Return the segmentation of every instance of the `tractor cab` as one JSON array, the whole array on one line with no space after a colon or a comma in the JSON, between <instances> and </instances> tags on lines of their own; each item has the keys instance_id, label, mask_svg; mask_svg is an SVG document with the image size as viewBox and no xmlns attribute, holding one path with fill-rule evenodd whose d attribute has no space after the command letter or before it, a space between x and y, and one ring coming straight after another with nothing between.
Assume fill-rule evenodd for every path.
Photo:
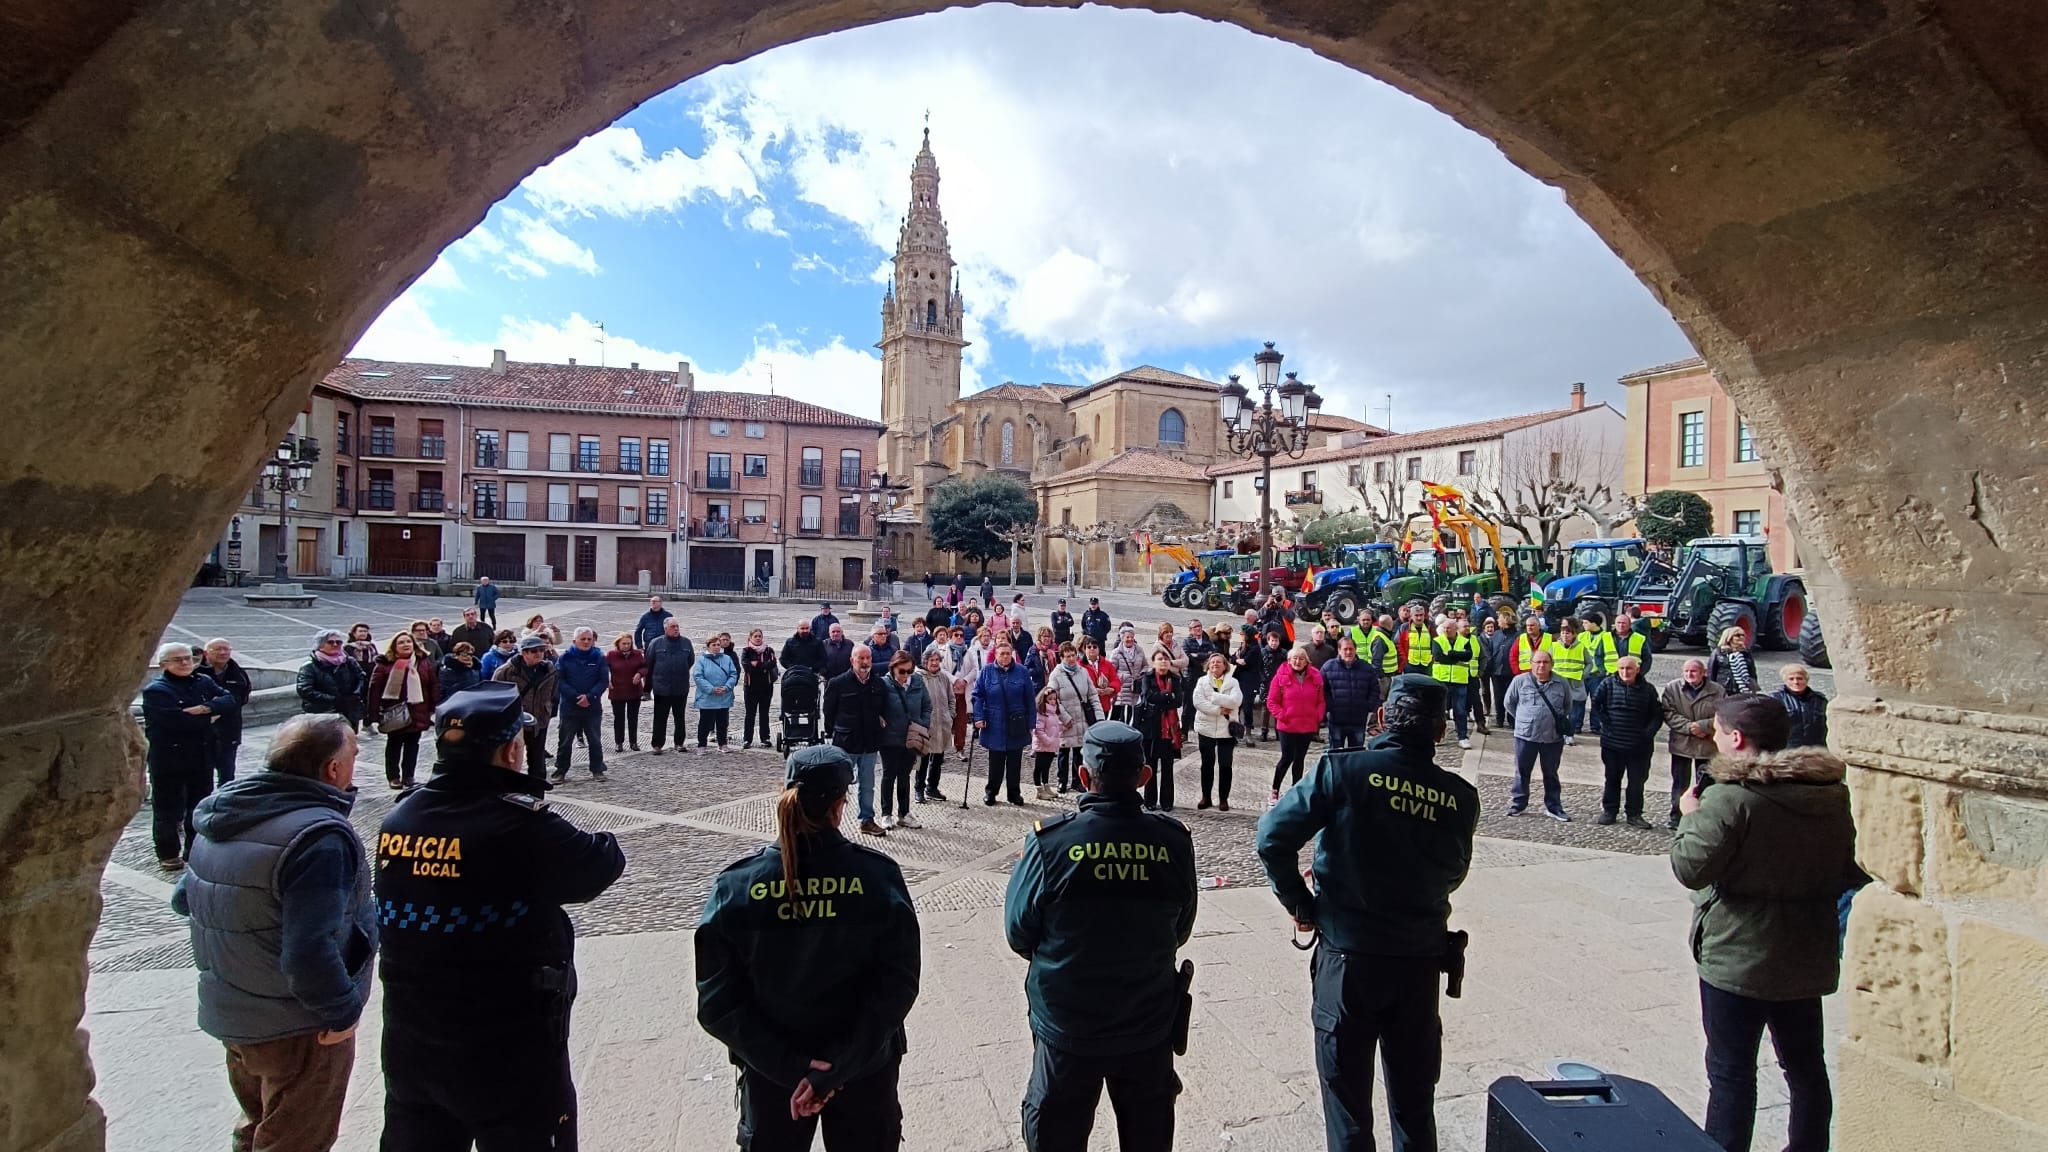
<instances>
[{"instance_id":1,"label":"tractor cab","mask_svg":"<svg viewBox=\"0 0 2048 1152\"><path fill-rule=\"evenodd\" d=\"M1498 565L1490 547L1480 549L1478 569L1453 581L1451 591L1460 601L1470 601L1475 593L1497 604L1505 600L1517 605L1528 596L1532 587L1539 587L1549 568L1544 548L1531 544L1502 545ZM1508 584L1503 588L1499 573L1502 568L1506 569Z\"/></svg>"},{"instance_id":2,"label":"tractor cab","mask_svg":"<svg viewBox=\"0 0 2048 1152\"><path fill-rule=\"evenodd\" d=\"M1611 620L1617 606L1630 594L1647 558L1646 542L1640 538L1582 540L1571 544L1566 561L1566 573L1543 588L1544 612L1548 626L1554 630L1564 618L1598 612Z\"/></svg>"},{"instance_id":3,"label":"tractor cab","mask_svg":"<svg viewBox=\"0 0 2048 1152\"><path fill-rule=\"evenodd\" d=\"M1382 599L1389 604L1398 605L1418 600L1429 602L1440 596L1447 598L1449 590L1455 580L1469 574L1465 558L1461 552L1422 547L1409 551L1401 568L1390 570L1381 577L1380 590Z\"/></svg>"},{"instance_id":4,"label":"tractor cab","mask_svg":"<svg viewBox=\"0 0 2048 1152\"><path fill-rule=\"evenodd\" d=\"M1772 572L1768 540L1760 535L1698 538L1682 551L1678 572L1669 585L1664 604L1663 624L1675 637L1688 643L1712 646L1727 628L1738 628L1749 641L1780 649L1796 647L1808 613L1803 581L1796 575Z\"/></svg>"},{"instance_id":5,"label":"tractor cab","mask_svg":"<svg viewBox=\"0 0 2048 1152\"><path fill-rule=\"evenodd\" d=\"M1311 618L1318 616L1327 608L1342 624L1349 625L1373 609L1381 579L1399 563L1399 553L1393 543L1380 543L1344 545L1333 559L1332 566L1314 573L1304 585L1300 611Z\"/></svg>"}]
</instances>

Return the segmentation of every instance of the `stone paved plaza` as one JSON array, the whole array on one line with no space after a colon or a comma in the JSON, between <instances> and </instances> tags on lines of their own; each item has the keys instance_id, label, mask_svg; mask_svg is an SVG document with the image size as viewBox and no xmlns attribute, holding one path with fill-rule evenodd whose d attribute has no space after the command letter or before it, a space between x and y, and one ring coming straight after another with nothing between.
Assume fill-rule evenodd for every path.
<instances>
[{"instance_id":1,"label":"stone paved plaza","mask_svg":"<svg viewBox=\"0 0 2048 1152\"><path fill-rule=\"evenodd\" d=\"M1499 1074L1541 1076L1552 1059L1580 1059L1661 1084L1696 1118L1705 1104L1696 990L1685 948L1686 900L1662 858L1670 834L1594 826L1600 769L1592 743L1567 751L1567 803L1573 823L1504 815L1511 744L1497 733L1463 756L1462 769L1482 787L1482 838L1453 922L1474 935L1466 998L1446 1006L1446 1070L1440 1092L1447 1149L1480 1149L1484 1088ZM549 797L574 822L616 832L629 860L624 878L594 903L572 911L584 938L575 1043L587 1149L716 1149L730 1146L732 1081L721 1052L695 1026L689 938L714 873L769 840L780 766L772 751L655 755L607 750L610 779L593 782L581 768ZM925 929L924 980L903 1080L910 1148L1019 1148L1017 1109L1030 1059L1021 992L1022 964L1002 947L999 911L1006 875L1030 822L1066 804L960 808L963 765L949 762L946 789L954 804L919 806L925 828L870 842L898 859L913 887ZM1275 753L1270 744L1241 751L1233 812L1193 811L1194 760L1185 758L1181 816L1195 833L1199 871L1223 887L1207 893L1190 954L1198 963L1196 1030L1183 1075L1180 1148L1295 1149L1320 1146L1320 1120L1307 1021L1305 960L1286 944L1288 923L1265 889L1251 845ZM149 851L146 814L136 816L118 844L103 887L105 915L93 948L88 1021L113 1148L153 1152L218 1147L233 1113L215 1045L193 1027L193 976L183 924L165 905L170 886ZM365 619L382 635L423 614L459 620L460 601L340 593L301 613L253 610L204 590L192 594L171 628L173 639L228 635L251 662L295 665L314 629ZM778 641L809 604L672 604L693 636L759 622ZM374 1148L379 1104L375 1007L366 1017L342 1148ZM639 601L542 601L533 606L564 625L591 623L607 637L631 626ZM358 764L357 827L371 833L393 802L382 778L381 739L367 739ZM1782 1130L1782 1091L1766 1075L1764 1135ZM271 728L251 730L241 756L246 769L259 765ZM1132 597L1125 606L1141 624L1160 615ZM500 619L524 618L528 605L505 603Z\"/></svg>"}]
</instances>

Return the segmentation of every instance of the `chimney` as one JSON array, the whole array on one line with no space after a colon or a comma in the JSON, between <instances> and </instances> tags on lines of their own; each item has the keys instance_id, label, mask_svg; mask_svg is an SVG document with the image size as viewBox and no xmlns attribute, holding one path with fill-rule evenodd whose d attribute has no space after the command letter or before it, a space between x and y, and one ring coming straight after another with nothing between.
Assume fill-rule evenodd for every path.
<instances>
[{"instance_id":1,"label":"chimney","mask_svg":"<svg viewBox=\"0 0 2048 1152\"><path fill-rule=\"evenodd\" d=\"M679 361L677 378L679 385L686 397L694 392L694 379L690 363L686 361Z\"/></svg>"},{"instance_id":2,"label":"chimney","mask_svg":"<svg viewBox=\"0 0 2048 1152\"><path fill-rule=\"evenodd\" d=\"M493 374L503 376L506 372L507 361L505 349L499 348L493 350L493 361L491 370Z\"/></svg>"},{"instance_id":3,"label":"chimney","mask_svg":"<svg viewBox=\"0 0 2048 1152\"><path fill-rule=\"evenodd\" d=\"M630 368L636 370L640 368L639 362L635 361L630 363Z\"/></svg>"},{"instance_id":4,"label":"chimney","mask_svg":"<svg viewBox=\"0 0 2048 1152\"><path fill-rule=\"evenodd\" d=\"M569 366L577 366L577 359L574 357L569 357L567 362ZM1580 388L1582 391L1583 387L1581 384ZM1581 402L1582 404L1582 397Z\"/></svg>"},{"instance_id":5,"label":"chimney","mask_svg":"<svg viewBox=\"0 0 2048 1152\"><path fill-rule=\"evenodd\" d=\"M1570 406L1571 411L1582 411L1586 406L1586 385L1582 382L1576 382L1571 385Z\"/></svg>"}]
</instances>

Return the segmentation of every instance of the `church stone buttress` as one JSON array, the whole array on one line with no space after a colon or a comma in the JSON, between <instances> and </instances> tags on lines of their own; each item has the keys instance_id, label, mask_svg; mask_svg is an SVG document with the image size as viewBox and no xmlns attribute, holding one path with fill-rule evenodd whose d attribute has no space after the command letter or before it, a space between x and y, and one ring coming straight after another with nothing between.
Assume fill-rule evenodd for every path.
<instances>
[{"instance_id":1,"label":"church stone buttress","mask_svg":"<svg viewBox=\"0 0 2048 1152\"><path fill-rule=\"evenodd\" d=\"M927 455L927 434L935 423L947 418L949 406L960 398L964 307L939 202L940 177L927 130L911 171L911 196L896 248L893 280L882 301L882 336L877 346L883 353L882 421L888 428L881 436L880 461L894 479L908 482Z\"/></svg>"}]
</instances>

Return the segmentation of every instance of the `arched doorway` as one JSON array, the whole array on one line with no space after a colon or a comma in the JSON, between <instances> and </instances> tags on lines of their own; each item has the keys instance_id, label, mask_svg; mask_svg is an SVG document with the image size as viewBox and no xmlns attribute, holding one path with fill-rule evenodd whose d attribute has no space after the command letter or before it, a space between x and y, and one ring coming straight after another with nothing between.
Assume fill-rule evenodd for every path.
<instances>
[{"instance_id":1,"label":"arched doorway","mask_svg":"<svg viewBox=\"0 0 2048 1152\"><path fill-rule=\"evenodd\" d=\"M1879 877L1852 929L1852 1022L1841 1087L1845 1147L1934 1146L1914 1133L1985 1131L1996 1147L2017 1122L2048 1123L2032 1080L2048 1036L2024 975L2048 967L2041 797L2048 793L2048 630L2036 608L2048 535L2038 495L2048 312L2048 164L2048 35L2034 15L1967 0L1933 9L1871 5L1481 6L1410 0L1344 7L1204 2L1168 6L1288 39L1409 91L1497 142L1516 163L1558 186L1686 326L1779 463L1842 675L1835 743L1854 765L1866 862ZM9 831L0 879L9 1134L27 1149L97 1146L78 1019L99 867L137 795L135 734L123 711L142 658L211 537L310 388L385 303L524 174L647 96L738 56L848 26L850 11L804 0L669 23L629 0L560 11L481 0L357 7L284 2L257 16L191 0L73 12L56 5L11 50L22 64L0 87L0 338L10 382L1 393L0 619L13 664L0 687L0 817ZM889 2L860 12L881 20L930 6Z\"/></svg>"}]
</instances>

